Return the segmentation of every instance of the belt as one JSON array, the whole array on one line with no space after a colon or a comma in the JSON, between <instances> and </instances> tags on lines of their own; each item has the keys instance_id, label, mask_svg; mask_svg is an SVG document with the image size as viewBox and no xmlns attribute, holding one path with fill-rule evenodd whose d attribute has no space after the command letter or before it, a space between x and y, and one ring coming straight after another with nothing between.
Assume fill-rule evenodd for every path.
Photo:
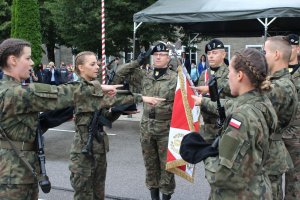
<instances>
[{"instance_id":1,"label":"belt","mask_svg":"<svg viewBox=\"0 0 300 200\"><path fill-rule=\"evenodd\" d=\"M12 142L18 150L23 151L33 151L35 150L35 146L34 143L28 143L24 142L12 141ZM0 139L0 148L5 149L9 149L9 150L13 149L9 143L10 142Z\"/></svg>"},{"instance_id":2,"label":"belt","mask_svg":"<svg viewBox=\"0 0 300 200\"><path fill-rule=\"evenodd\" d=\"M153 110L149 110L151 111L144 111L144 116L150 119L163 120L170 120L172 116L172 113L155 113L155 111Z\"/></svg>"}]
</instances>

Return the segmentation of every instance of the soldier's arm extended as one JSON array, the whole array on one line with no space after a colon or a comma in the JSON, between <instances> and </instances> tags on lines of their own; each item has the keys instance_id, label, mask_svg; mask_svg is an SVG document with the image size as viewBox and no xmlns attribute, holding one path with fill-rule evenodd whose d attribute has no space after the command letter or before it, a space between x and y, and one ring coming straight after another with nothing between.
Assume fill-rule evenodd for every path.
<instances>
[{"instance_id":1,"label":"soldier's arm extended","mask_svg":"<svg viewBox=\"0 0 300 200\"><path fill-rule=\"evenodd\" d=\"M3 110L6 116L10 116L27 113L33 113L65 108L73 105L73 98L75 90L79 87L80 83L64 84L59 86L55 86L46 84L34 83L27 86L20 86L22 85L16 87L11 90L7 90L4 97L3 106Z\"/></svg>"},{"instance_id":2,"label":"soldier's arm extended","mask_svg":"<svg viewBox=\"0 0 300 200\"><path fill-rule=\"evenodd\" d=\"M207 97L203 97L202 99L201 106L201 111L205 110L206 113L218 116L217 103L212 101L211 100L211 99ZM225 109L225 112L229 106L230 108L230 105L232 101L230 101L226 99L220 99L221 105L224 105Z\"/></svg>"}]
</instances>

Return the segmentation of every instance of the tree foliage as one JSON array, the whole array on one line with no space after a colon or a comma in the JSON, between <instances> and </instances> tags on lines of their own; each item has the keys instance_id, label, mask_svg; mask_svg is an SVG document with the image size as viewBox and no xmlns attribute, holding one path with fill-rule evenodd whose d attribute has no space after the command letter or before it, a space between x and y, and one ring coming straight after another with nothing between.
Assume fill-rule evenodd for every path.
<instances>
[{"instance_id":1,"label":"tree foliage","mask_svg":"<svg viewBox=\"0 0 300 200\"><path fill-rule=\"evenodd\" d=\"M0 41L9 37L10 35L11 21L11 13L10 6L8 2L4 0L0 0Z\"/></svg>"},{"instance_id":2,"label":"tree foliage","mask_svg":"<svg viewBox=\"0 0 300 200\"><path fill-rule=\"evenodd\" d=\"M56 24L58 34L63 38L67 46L75 46L80 50L89 50L97 52L101 52L101 0L84 0L80 1L72 0L55 0L47 4L48 10L51 10L53 16L53 20ZM105 19L106 39L106 55L116 55L121 51L128 52L132 50L133 24L133 14L145 8L155 2L155 0L106 0L105 5L106 15ZM169 24L148 24L142 26L138 31L137 37L140 44L147 47L151 42L165 38L169 40L175 40L176 28Z\"/></svg>"},{"instance_id":3,"label":"tree foliage","mask_svg":"<svg viewBox=\"0 0 300 200\"><path fill-rule=\"evenodd\" d=\"M12 9L12 17L11 36L17 38L21 38L26 40L30 42L32 46L32 58L35 63L39 63L41 59L42 55L42 47L41 49L42 41L40 21L39 6L37 0L13 0Z\"/></svg>"}]
</instances>

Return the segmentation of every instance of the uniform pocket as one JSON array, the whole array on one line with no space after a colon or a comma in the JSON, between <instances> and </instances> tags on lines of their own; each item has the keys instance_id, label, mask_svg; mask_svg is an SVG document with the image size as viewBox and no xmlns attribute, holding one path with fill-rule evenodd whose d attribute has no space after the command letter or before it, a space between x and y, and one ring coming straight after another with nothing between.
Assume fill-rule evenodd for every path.
<instances>
[{"instance_id":1,"label":"uniform pocket","mask_svg":"<svg viewBox=\"0 0 300 200\"><path fill-rule=\"evenodd\" d=\"M34 94L35 95L39 97L46 98L58 98L58 91L57 87L45 84L41 84L35 83L37 84L30 84L31 89L33 90Z\"/></svg>"},{"instance_id":2,"label":"uniform pocket","mask_svg":"<svg viewBox=\"0 0 300 200\"><path fill-rule=\"evenodd\" d=\"M220 164L230 169L233 168L236 170L240 167L240 165L239 160L244 157L251 145L240 138L239 139L239 140L230 136L225 134L222 138L220 142L219 150L220 154L219 153L220 160ZM238 156L239 158L238 160L237 158Z\"/></svg>"}]
</instances>

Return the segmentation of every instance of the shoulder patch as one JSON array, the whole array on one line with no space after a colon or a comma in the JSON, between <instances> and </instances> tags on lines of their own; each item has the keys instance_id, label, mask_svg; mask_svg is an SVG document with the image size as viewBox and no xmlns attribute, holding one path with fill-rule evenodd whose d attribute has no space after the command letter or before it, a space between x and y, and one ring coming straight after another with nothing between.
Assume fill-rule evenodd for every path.
<instances>
[{"instance_id":1,"label":"shoulder patch","mask_svg":"<svg viewBox=\"0 0 300 200\"><path fill-rule=\"evenodd\" d=\"M232 117L229 123L229 125L237 129L239 129L241 126L242 124L243 123L233 118Z\"/></svg>"}]
</instances>

